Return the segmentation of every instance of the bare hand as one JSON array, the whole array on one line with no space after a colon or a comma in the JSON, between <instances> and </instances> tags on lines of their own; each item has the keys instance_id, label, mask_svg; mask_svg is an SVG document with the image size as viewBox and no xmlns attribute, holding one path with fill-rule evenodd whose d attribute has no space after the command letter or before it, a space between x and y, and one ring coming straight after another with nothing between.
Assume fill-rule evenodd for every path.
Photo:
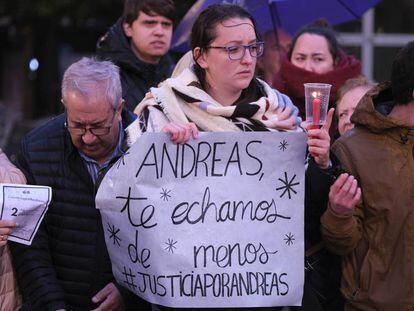
<instances>
[{"instance_id":1,"label":"bare hand","mask_svg":"<svg viewBox=\"0 0 414 311\"><path fill-rule=\"evenodd\" d=\"M335 213L342 215L347 215L352 214L355 207L361 197L361 190L358 186L357 180L353 176L346 173L342 173L331 187L329 194L329 202L331 207Z\"/></svg>"},{"instance_id":2,"label":"bare hand","mask_svg":"<svg viewBox=\"0 0 414 311\"><path fill-rule=\"evenodd\" d=\"M109 283L92 298L92 303L100 303L99 307L91 311L109 311L107 310L116 311L121 311L125 309L122 297L120 293L114 284L115 283Z\"/></svg>"},{"instance_id":3,"label":"bare hand","mask_svg":"<svg viewBox=\"0 0 414 311\"><path fill-rule=\"evenodd\" d=\"M291 106L280 107L276 108L277 120L272 120L272 122L276 125L271 127L276 129L283 130L290 130L295 128L298 124L297 109L295 106L291 105Z\"/></svg>"},{"instance_id":4,"label":"bare hand","mask_svg":"<svg viewBox=\"0 0 414 311\"><path fill-rule=\"evenodd\" d=\"M328 111L325 124L319 129L309 129L307 133L308 133L308 141L307 141L309 153L313 156L316 164L322 168L326 168L329 166L330 158L330 138L329 131L332 121L335 109L332 108ZM309 123L305 126L309 127Z\"/></svg>"},{"instance_id":5,"label":"bare hand","mask_svg":"<svg viewBox=\"0 0 414 311\"><path fill-rule=\"evenodd\" d=\"M198 135L198 130L195 124L193 123L188 123L184 124L172 122L163 127L162 132L171 134L171 141L175 144L183 144L187 143L190 138L197 139Z\"/></svg>"},{"instance_id":6,"label":"bare hand","mask_svg":"<svg viewBox=\"0 0 414 311\"><path fill-rule=\"evenodd\" d=\"M4 246L7 242L8 237L12 230L15 226L16 224L14 221L10 220L0 220L0 247Z\"/></svg>"}]
</instances>

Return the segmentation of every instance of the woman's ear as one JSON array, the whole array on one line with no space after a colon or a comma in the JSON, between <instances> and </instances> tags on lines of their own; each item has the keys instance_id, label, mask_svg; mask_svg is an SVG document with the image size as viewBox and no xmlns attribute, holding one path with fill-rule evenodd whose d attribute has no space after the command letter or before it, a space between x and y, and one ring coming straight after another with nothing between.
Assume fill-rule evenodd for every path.
<instances>
[{"instance_id":1,"label":"woman's ear","mask_svg":"<svg viewBox=\"0 0 414 311\"><path fill-rule=\"evenodd\" d=\"M208 68L208 65L205 59L205 53L203 53L203 50L199 47L195 47L193 51L193 57L195 61L201 68L206 69Z\"/></svg>"}]
</instances>

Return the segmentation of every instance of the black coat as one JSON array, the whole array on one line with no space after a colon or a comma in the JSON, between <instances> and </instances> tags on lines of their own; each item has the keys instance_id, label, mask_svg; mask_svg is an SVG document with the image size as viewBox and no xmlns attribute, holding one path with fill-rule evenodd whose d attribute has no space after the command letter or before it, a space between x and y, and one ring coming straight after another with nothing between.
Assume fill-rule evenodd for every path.
<instances>
[{"instance_id":1,"label":"black coat","mask_svg":"<svg viewBox=\"0 0 414 311\"><path fill-rule=\"evenodd\" d=\"M62 114L30 132L22 140L21 152L18 158L18 165L26 175L29 184L47 185L52 187L52 201L31 247L11 242L12 255L24 301L24 310L56 310L62 308L73 310L89 310L98 307L91 302L91 298L107 284L114 281L110 261L104 239L103 228L99 212L95 207L95 187L84 163L71 141L70 137L64 126L66 115ZM134 117L131 112L123 112L124 127L130 123Z\"/></svg>"},{"instance_id":2,"label":"black coat","mask_svg":"<svg viewBox=\"0 0 414 311\"><path fill-rule=\"evenodd\" d=\"M333 166L328 170L319 169L311 157L305 176L306 184L305 191L305 280L303 302L303 307L294 309L303 311L312 310L339 311L344 309L344 300L340 291L341 269L341 258L325 249L320 230L320 218L327 208L329 195L330 186L334 183L337 173L337 162L335 158L331 156Z\"/></svg>"},{"instance_id":3,"label":"black coat","mask_svg":"<svg viewBox=\"0 0 414 311\"><path fill-rule=\"evenodd\" d=\"M174 63L168 54L162 57L157 65L145 63L139 60L130 47L130 42L129 38L125 36L122 26L122 19L119 19L108 31L105 35L98 40L96 51L99 58L112 61L121 68L121 75L122 93L125 104L129 110L133 111L137 105L144 97L151 87L155 87L161 82L170 77L174 67Z\"/></svg>"}]
</instances>

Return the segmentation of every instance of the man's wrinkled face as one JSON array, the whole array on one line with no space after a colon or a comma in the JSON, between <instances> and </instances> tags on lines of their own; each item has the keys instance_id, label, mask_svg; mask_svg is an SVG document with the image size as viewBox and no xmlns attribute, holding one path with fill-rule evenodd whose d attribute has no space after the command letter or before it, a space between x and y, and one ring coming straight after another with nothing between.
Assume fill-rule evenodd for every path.
<instances>
[{"instance_id":1,"label":"man's wrinkled face","mask_svg":"<svg viewBox=\"0 0 414 311\"><path fill-rule=\"evenodd\" d=\"M114 150L118 142L119 132L119 123L122 119L121 115L123 103L122 102L116 110L107 101L103 96L98 95L88 98L76 92L68 92L67 96L62 99L66 109L67 115L67 127L71 137L72 142L77 149L89 157L100 163L104 163L110 156Z\"/></svg>"}]
</instances>

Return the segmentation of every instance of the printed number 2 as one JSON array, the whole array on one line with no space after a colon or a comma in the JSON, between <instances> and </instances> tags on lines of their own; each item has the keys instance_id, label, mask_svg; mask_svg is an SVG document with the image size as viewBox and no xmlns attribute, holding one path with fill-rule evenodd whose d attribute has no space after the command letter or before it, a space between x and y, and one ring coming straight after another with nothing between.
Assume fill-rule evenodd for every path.
<instances>
[{"instance_id":1,"label":"printed number 2","mask_svg":"<svg viewBox=\"0 0 414 311\"><path fill-rule=\"evenodd\" d=\"M12 208L13 214L12 212L11 216L15 216L15 217L19 215L17 215L18 209L16 208Z\"/></svg>"}]
</instances>

